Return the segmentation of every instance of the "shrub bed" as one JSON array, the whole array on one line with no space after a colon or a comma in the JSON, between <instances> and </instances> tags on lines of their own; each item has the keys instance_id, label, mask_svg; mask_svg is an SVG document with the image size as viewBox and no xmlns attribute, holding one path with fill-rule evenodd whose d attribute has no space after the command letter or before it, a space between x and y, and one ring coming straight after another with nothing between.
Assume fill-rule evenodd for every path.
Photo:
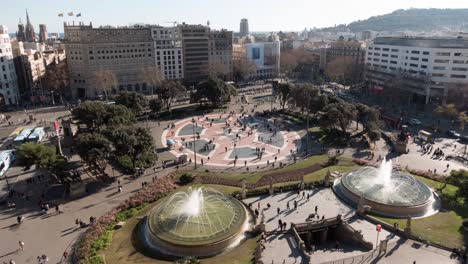
<instances>
[{"instance_id":1,"label":"shrub bed","mask_svg":"<svg viewBox=\"0 0 468 264\"><path fill-rule=\"evenodd\" d=\"M158 200L174 190L176 187L171 177L167 177L157 181L133 195L115 208L98 219L96 223L92 224L84 234L79 242L76 252L76 257L79 261L79 263L86 263L93 264L104 263L104 261L99 254L99 252L108 247L111 242L113 228L118 221L124 221L132 217L145 208L149 204Z\"/></svg>"}]
</instances>

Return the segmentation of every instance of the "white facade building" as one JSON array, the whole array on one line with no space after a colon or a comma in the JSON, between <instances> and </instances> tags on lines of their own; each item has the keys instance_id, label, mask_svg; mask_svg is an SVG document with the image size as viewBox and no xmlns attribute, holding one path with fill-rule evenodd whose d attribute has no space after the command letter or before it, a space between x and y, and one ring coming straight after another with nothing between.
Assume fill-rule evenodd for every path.
<instances>
[{"instance_id":1,"label":"white facade building","mask_svg":"<svg viewBox=\"0 0 468 264\"><path fill-rule=\"evenodd\" d=\"M18 104L19 93L18 90L17 78L15 70L13 57L13 53L8 32L8 28L6 26L0 25L0 95L1 99L0 105L13 105Z\"/></svg>"},{"instance_id":2,"label":"white facade building","mask_svg":"<svg viewBox=\"0 0 468 264\"><path fill-rule=\"evenodd\" d=\"M402 86L421 98L425 103L429 102L431 98L439 101L445 103L451 88L458 85L460 87L465 86L464 90L468 90L468 39L458 38L435 38L391 37L378 37L374 41L367 49L365 62L366 66L366 78L371 84L385 87L385 83L392 79L396 78L402 80Z\"/></svg>"},{"instance_id":3,"label":"white facade building","mask_svg":"<svg viewBox=\"0 0 468 264\"><path fill-rule=\"evenodd\" d=\"M245 44L245 52L248 62L255 65L255 71L249 73L249 79L255 79L274 78L279 75L280 65L280 44L279 40L274 42L263 42L251 43Z\"/></svg>"},{"instance_id":4,"label":"white facade building","mask_svg":"<svg viewBox=\"0 0 468 264\"><path fill-rule=\"evenodd\" d=\"M153 39L154 43L154 49L155 55L156 65L161 71L163 78L171 80L180 79L184 79L183 59L182 36L181 31L179 27L152 27L151 30L151 35Z\"/></svg>"}]
</instances>

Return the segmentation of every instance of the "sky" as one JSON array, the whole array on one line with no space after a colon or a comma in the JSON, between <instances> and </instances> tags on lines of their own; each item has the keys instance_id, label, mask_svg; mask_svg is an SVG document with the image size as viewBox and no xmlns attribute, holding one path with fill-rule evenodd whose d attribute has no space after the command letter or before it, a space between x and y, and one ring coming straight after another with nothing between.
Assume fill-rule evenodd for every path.
<instances>
[{"instance_id":1,"label":"sky","mask_svg":"<svg viewBox=\"0 0 468 264\"><path fill-rule=\"evenodd\" d=\"M162 26L171 26L173 21L195 24L206 24L209 19L212 28L218 29L225 28L230 30L239 31L240 18L248 18L250 31L300 31L306 28L332 26L336 24L348 23L361 19L365 19L372 16L386 14L398 9L419 8L468 8L468 1L462 0L322 0L188 0L0 0L0 25L7 25L11 34L16 31L19 18L26 24L25 8L27 8L32 22L37 33L40 24L46 24L49 32L63 32L63 22L92 22L93 26L106 25L119 25L123 26L135 23L145 23L158 24ZM71 12L81 13L83 17L69 17L66 13ZM64 18L58 17L58 13L65 13Z\"/></svg>"}]
</instances>

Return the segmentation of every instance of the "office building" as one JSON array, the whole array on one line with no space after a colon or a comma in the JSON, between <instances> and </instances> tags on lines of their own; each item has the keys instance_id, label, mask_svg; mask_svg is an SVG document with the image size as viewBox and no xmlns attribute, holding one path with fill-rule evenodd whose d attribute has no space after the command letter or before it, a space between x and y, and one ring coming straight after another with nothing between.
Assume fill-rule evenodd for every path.
<instances>
[{"instance_id":1,"label":"office building","mask_svg":"<svg viewBox=\"0 0 468 264\"><path fill-rule=\"evenodd\" d=\"M124 91L133 91L147 94L151 92L145 71L146 68L158 68L161 73L160 79L177 80L182 80L188 87L197 85L201 81L205 80L213 70L217 72L216 76L229 81L232 77L232 43L233 35L232 31L222 30L210 30L208 26L198 25L189 25L184 23L173 27L164 27L152 25L141 25L130 27L104 27L94 28L90 25L78 24L65 24L65 43L72 90L74 98L92 98L104 96L111 93L115 94ZM106 78L96 78L96 75L108 74L111 73L112 84L103 89L103 83L97 84L96 80Z\"/></svg>"},{"instance_id":2,"label":"office building","mask_svg":"<svg viewBox=\"0 0 468 264\"><path fill-rule=\"evenodd\" d=\"M248 19L244 18L242 20L241 18L240 27L239 36L241 37L249 35L249 30Z\"/></svg>"},{"instance_id":3,"label":"office building","mask_svg":"<svg viewBox=\"0 0 468 264\"><path fill-rule=\"evenodd\" d=\"M210 30L209 47L209 58L210 74L223 80L228 81L232 80L233 66L232 62L233 52L233 32L225 30Z\"/></svg>"},{"instance_id":4,"label":"office building","mask_svg":"<svg viewBox=\"0 0 468 264\"><path fill-rule=\"evenodd\" d=\"M371 89L392 89L387 84L397 80L401 88L411 93L414 101L425 103L432 101L436 103L445 103L453 91L461 89L461 94L457 93L456 97L468 97L468 39L462 38L434 38L412 37L377 37L374 41L368 48L366 55L366 78L371 84Z\"/></svg>"},{"instance_id":5,"label":"office building","mask_svg":"<svg viewBox=\"0 0 468 264\"><path fill-rule=\"evenodd\" d=\"M155 56L155 63L161 71L161 75L164 79L173 80L183 79L184 76L183 61L182 36L180 27L151 27L151 34L153 41L153 45Z\"/></svg>"},{"instance_id":6,"label":"office building","mask_svg":"<svg viewBox=\"0 0 468 264\"><path fill-rule=\"evenodd\" d=\"M143 76L143 69L149 67L154 67L155 63L152 33L150 27L144 27L140 26L132 27L105 27L93 28L92 24L86 25L81 23L78 25L64 23L64 27L65 39L64 40L70 78L70 84L74 98L94 98L124 91L133 91L143 93L149 93L148 85Z\"/></svg>"},{"instance_id":7,"label":"office building","mask_svg":"<svg viewBox=\"0 0 468 264\"><path fill-rule=\"evenodd\" d=\"M19 97L17 81L17 76L16 76L13 58L13 53L8 32L8 28L6 26L0 25L0 105L17 105L18 103Z\"/></svg>"},{"instance_id":8,"label":"office building","mask_svg":"<svg viewBox=\"0 0 468 264\"><path fill-rule=\"evenodd\" d=\"M47 29L45 24L39 24L39 30L40 28L39 37L39 41L40 43L44 43L46 42L48 38Z\"/></svg>"},{"instance_id":9,"label":"office building","mask_svg":"<svg viewBox=\"0 0 468 264\"><path fill-rule=\"evenodd\" d=\"M321 54L325 58L321 58L321 68L327 72L327 68L330 64L334 69L338 65L346 65L346 71L344 68L337 71L333 71L335 75L335 78L355 83L362 82L363 78L366 43L353 40L350 39L346 40L341 36L337 41L330 43L329 47L323 50Z\"/></svg>"},{"instance_id":10,"label":"office building","mask_svg":"<svg viewBox=\"0 0 468 264\"><path fill-rule=\"evenodd\" d=\"M274 42L262 42L242 44L238 44L234 45L234 60L247 62L245 64L241 62L241 65L248 68L245 78L247 80L268 79L278 77L280 68L280 44L279 40Z\"/></svg>"},{"instance_id":11,"label":"office building","mask_svg":"<svg viewBox=\"0 0 468 264\"><path fill-rule=\"evenodd\" d=\"M33 25L32 24L30 20L29 15L26 9L26 15L27 21L25 29L25 41L28 42L35 42L36 40L36 36Z\"/></svg>"},{"instance_id":12,"label":"office building","mask_svg":"<svg viewBox=\"0 0 468 264\"><path fill-rule=\"evenodd\" d=\"M190 86L194 86L208 77L209 73L209 50L210 28L202 25L189 25L184 23L179 26L181 30L183 41L183 52L185 76L184 77L186 85Z\"/></svg>"}]
</instances>

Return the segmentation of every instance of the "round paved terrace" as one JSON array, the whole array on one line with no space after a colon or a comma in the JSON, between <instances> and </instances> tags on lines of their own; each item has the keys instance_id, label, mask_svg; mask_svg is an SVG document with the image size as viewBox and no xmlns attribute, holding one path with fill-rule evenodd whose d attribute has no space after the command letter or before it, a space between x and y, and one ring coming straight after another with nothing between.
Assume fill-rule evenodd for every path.
<instances>
[{"instance_id":1,"label":"round paved terrace","mask_svg":"<svg viewBox=\"0 0 468 264\"><path fill-rule=\"evenodd\" d=\"M184 153L188 155L188 159L195 160L194 149L196 149L197 161L200 165L202 158L204 164L212 166L233 166L237 155L236 166L244 166L246 160L248 166L262 165L276 160L284 162L292 158L292 156L300 146L300 136L295 132L288 132L286 127L276 125L276 124L270 120L260 117L236 114L232 115L228 114L212 114L200 117L188 118L175 123L175 127L165 130L161 137L162 144L166 147L168 140L172 140L176 143L171 147L171 153L177 156ZM256 151L257 148L265 149L260 160ZM194 143L194 131L196 139Z\"/></svg>"}]
</instances>

